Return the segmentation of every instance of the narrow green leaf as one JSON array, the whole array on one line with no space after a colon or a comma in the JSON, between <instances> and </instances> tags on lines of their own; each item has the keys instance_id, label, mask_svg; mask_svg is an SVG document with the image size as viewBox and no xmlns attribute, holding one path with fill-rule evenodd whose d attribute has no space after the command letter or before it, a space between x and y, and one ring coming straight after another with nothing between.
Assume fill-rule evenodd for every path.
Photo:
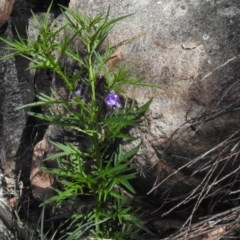
<instances>
[{"instance_id":1,"label":"narrow green leaf","mask_svg":"<svg viewBox=\"0 0 240 240\"><path fill-rule=\"evenodd\" d=\"M153 100L154 99L151 99L144 104L144 105L137 109L136 113L141 114L145 114L146 112L149 108L149 107L151 104Z\"/></svg>"}]
</instances>

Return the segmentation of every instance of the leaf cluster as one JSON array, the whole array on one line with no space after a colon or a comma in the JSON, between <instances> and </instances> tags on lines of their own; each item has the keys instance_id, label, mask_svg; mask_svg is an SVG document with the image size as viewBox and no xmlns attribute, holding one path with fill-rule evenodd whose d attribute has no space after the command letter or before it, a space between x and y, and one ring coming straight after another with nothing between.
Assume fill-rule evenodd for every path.
<instances>
[{"instance_id":1,"label":"leaf cluster","mask_svg":"<svg viewBox=\"0 0 240 240\"><path fill-rule=\"evenodd\" d=\"M130 150L126 151L121 143L123 139L130 141L135 140L128 132L129 128L139 126L142 122L152 100L147 101L144 105L139 107L136 101L127 99L123 101L121 109L109 109L104 102L107 93L112 89L118 94L123 93L122 86L127 85L145 86L139 80L131 77L126 69L122 68L114 70L107 68L106 64L114 51L125 42L111 47L106 38L115 24L129 16L123 16L113 19L109 19L109 12L91 17L78 12L63 8L64 24L58 28L54 27L55 23L50 24L50 7L42 22L34 15L34 19L38 28L38 39L34 40L29 37L25 40L19 35L17 40L11 40L0 37L8 46L11 51L9 55L2 57L4 59L20 55L31 62L29 69L40 69L49 70L63 82L71 97L67 99L62 97L54 87L50 96L40 93L37 97L38 101L24 106L22 108L30 108L43 105L49 111L42 113L36 113L30 110L29 115L41 119L66 131L71 131L81 142L76 145L76 141L49 142L58 150L44 161L56 161L57 168L45 168L44 171L51 173L55 179L55 195L42 204L56 203L58 207L70 205L75 206L75 211L72 215L71 231L67 234L67 239L78 239L86 233L99 237L115 237L122 240L123 235L129 237L139 227L133 210L130 206L128 196L132 196L135 192L131 182L136 176L136 172L131 166L131 160L138 152L140 144ZM79 66L76 71L69 71L61 61L65 58L69 58ZM79 86L86 93L79 96L76 92ZM57 105L62 107L64 114L55 110ZM100 78L103 89L102 93L98 91ZM89 207L84 206L83 199L88 199ZM105 49L101 50L103 44Z\"/></svg>"}]
</instances>

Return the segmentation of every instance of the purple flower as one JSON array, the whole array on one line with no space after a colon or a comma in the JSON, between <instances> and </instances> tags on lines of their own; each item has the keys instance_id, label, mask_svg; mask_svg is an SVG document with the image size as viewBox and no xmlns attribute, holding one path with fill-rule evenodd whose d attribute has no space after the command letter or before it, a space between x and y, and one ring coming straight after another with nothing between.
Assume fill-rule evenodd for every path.
<instances>
[{"instance_id":1,"label":"purple flower","mask_svg":"<svg viewBox=\"0 0 240 240\"><path fill-rule=\"evenodd\" d=\"M121 107L120 100L119 96L112 90L106 97L105 100L105 104L110 108L119 108Z\"/></svg>"},{"instance_id":2,"label":"purple flower","mask_svg":"<svg viewBox=\"0 0 240 240\"><path fill-rule=\"evenodd\" d=\"M81 96L81 89L77 89L79 90L76 90L76 95Z\"/></svg>"}]
</instances>

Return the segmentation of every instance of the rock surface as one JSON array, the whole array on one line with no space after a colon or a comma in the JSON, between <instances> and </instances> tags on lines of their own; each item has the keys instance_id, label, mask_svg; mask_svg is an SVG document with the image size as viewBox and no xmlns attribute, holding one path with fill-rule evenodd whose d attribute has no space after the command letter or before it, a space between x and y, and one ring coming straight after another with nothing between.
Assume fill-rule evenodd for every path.
<instances>
[{"instance_id":1,"label":"rock surface","mask_svg":"<svg viewBox=\"0 0 240 240\"><path fill-rule=\"evenodd\" d=\"M27 116L24 110L17 110L18 107L33 101L35 95L34 93L33 82L29 73L25 70L28 66L28 62L24 59L20 57L18 57L0 61L0 110L1 108L0 117L0 153L1 167L5 168L6 167L7 175L14 175L16 156L22 141L24 131L26 127L27 120ZM23 37L26 36L26 28L29 15L29 12L26 7L25 1L19 0L15 5L12 18L3 36L11 39L16 37L16 33L12 29L16 28L17 30ZM8 54L11 52L7 49L7 45L2 42L1 43L0 57Z\"/></svg>"},{"instance_id":2,"label":"rock surface","mask_svg":"<svg viewBox=\"0 0 240 240\"><path fill-rule=\"evenodd\" d=\"M27 116L24 110L17 110L16 108L21 106L24 103L28 103L33 101L33 87L29 80L29 74L24 70L27 66L26 61L20 58L12 58L4 61L0 61L0 161L1 173L0 190L1 194L0 199L0 232L5 234L1 235L1 239L6 239L8 232L3 225L7 226L8 230L15 228L16 224L12 218L10 207L10 197L12 193L16 194L16 189L17 185L16 180L16 161L19 150L26 126ZM0 18L1 36L12 39L16 36L12 29L16 27L23 36L26 29L27 17L28 19L26 5L24 1L18 0L14 7L13 12L12 11L14 0L2 0L0 3ZM6 44L0 41L0 57L4 56L10 53ZM10 15L12 12L12 17L9 19ZM10 23L7 24L8 18Z\"/></svg>"},{"instance_id":3,"label":"rock surface","mask_svg":"<svg viewBox=\"0 0 240 240\"><path fill-rule=\"evenodd\" d=\"M131 66L133 74L143 76L143 82L155 84L161 88L129 88L127 94L140 102L144 102L152 96L154 100L150 110L148 123L139 131L134 133L144 137L144 146L138 160L140 166L149 164L156 167L161 179L177 169L187 159L191 159L208 150L223 138L239 127L238 111L226 111L227 95L238 107L239 83L236 79L240 72L237 68L239 59L240 35L238 28L240 21L240 2L224 0L213 1L205 0L175 0L163 1L145 0L137 1L133 0L120 2L103 0L99 1L78 0L70 0L70 7L86 14L93 14L105 12L109 6L111 18L129 14L134 14L117 24L109 36L109 40L113 45L127 39L131 40L119 49L117 57L116 64L123 63ZM193 181L197 182L196 178L175 185L173 191L177 194L184 189L189 192L189 185ZM153 182L148 180L149 186L144 189L144 184L140 184L140 188L146 192ZM203 116L207 114L212 117L206 124L203 120ZM146 173L150 179L153 175L153 169ZM176 179L185 179L185 176L180 174ZM164 159L170 159L171 163L166 165ZM228 84L229 88L222 88ZM221 107L221 114L217 114Z\"/></svg>"},{"instance_id":4,"label":"rock surface","mask_svg":"<svg viewBox=\"0 0 240 240\"><path fill-rule=\"evenodd\" d=\"M141 0L124 0L120 2L103 0L95 1L81 0L83 1L71 0L69 7L86 14L105 13L110 6L110 17L118 17L124 15L133 14L118 24L111 32L108 39L112 45L125 40L130 40L117 51L114 65L123 64L130 66L132 74L142 76L144 82L155 84L160 88L127 88L127 95L142 103L153 97L153 102L150 108L149 117L142 129L133 129L131 133L143 139L143 146L135 162L140 174L134 184L135 188L146 197L145 203L151 202L156 206L149 216L151 226L155 226L161 232L172 230L179 230L175 235L167 237L166 240L175 239L182 239L182 237L203 235L203 239L210 239L203 234L201 225L191 225L193 221L199 222L199 218L213 214L224 206L227 210L239 205L237 194L239 179L239 151L240 84L239 80L240 72L240 33L238 27L240 23L240 1L218 0L214 1L204 0L171 0L167 1ZM176 220L180 222L175 226L166 225L164 218L169 224ZM220 232L217 237L224 237L228 233ZM186 230L181 234L182 226L186 226ZM236 192L235 199L232 193ZM216 226L214 233L218 230Z\"/></svg>"},{"instance_id":5,"label":"rock surface","mask_svg":"<svg viewBox=\"0 0 240 240\"><path fill-rule=\"evenodd\" d=\"M0 3L0 29L2 25L7 22L9 18L13 8L14 2L14 0L2 0Z\"/></svg>"}]
</instances>

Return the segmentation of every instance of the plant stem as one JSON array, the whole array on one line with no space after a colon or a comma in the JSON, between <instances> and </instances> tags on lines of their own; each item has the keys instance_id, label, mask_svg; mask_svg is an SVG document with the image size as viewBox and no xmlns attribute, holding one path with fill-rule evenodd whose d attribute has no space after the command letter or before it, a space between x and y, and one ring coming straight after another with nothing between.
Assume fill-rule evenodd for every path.
<instances>
[{"instance_id":1,"label":"plant stem","mask_svg":"<svg viewBox=\"0 0 240 240\"><path fill-rule=\"evenodd\" d=\"M87 45L88 55L88 70L90 83L91 91L92 110L92 114L91 119L93 129L96 131L93 136L93 147L94 157L96 160L98 169L102 170L102 162L100 149L98 139L98 115L99 113L98 108L96 102L95 82L96 77L94 73L93 64L93 52L90 46L90 44Z\"/></svg>"},{"instance_id":2,"label":"plant stem","mask_svg":"<svg viewBox=\"0 0 240 240\"><path fill-rule=\"evenodd\" d=\"M88 67L89 77L91 88L91 95L92 103L94 107L96 106L96 102L95 87L95 78L93 70L93 63L92 58L93 54L91 49L90 44L87 45L88 53Z\"/></svg>"}]
</instances>

